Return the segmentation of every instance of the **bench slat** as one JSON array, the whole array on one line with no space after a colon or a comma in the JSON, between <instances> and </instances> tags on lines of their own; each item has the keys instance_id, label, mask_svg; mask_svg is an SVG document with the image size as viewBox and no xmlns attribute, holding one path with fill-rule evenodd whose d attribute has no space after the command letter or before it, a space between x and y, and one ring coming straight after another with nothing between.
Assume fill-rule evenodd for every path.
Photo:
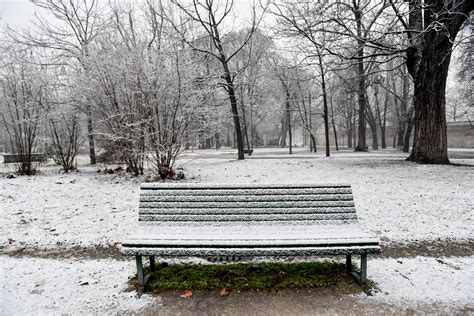
<instances>
[{"instance_id":1,"label":"bench slat","mask_svg":"<svg viewBox=\"0 0 474 316\"><path fill-rule=\"evenodd\" d=\"M296 201L349 201L353 200L352 194L334 194L326 195L328 194L310 195L291 195L282 194L278 195L249 195L227 196L223 195L213 196L196 196L192 195L188 196L184 195L161 196L143 195L140 198L140 202L255 202L278 201L283 201L287 202Z\"/></svg>"},{"instance_id":2,"label":"bench slat","mask_svg":"<svg viewBox=\"0 0 474 316\"><path fill-rule=\"evenodd\" d=\"M143 190L142 189L141 196L178 196L182 195L187 196L191 194L197 196L214 196L223 195L227 196L236 195L279 195L283 194L288 195L297 195L320 194L351 194L352 190L349 188L343 187L341 188L290 188L280 189L276 188L272 189L200 189L193 189L191 193L187 189L179 190L172 189L166 190L151 189Z\"/></svg>"},{"instance_id":3,"label":"bench slat","mask_svg":"<svg viewBox=\"0 0 474 316\"><path fill-rule=\"evenodd\" d=\"M338 213L356 213L356 209L353 207L331 207L323 208L325 207L311 208L234 208L230 209L226 208L214 208L210 209L198 208L154 208L140 207L139 211L139 215L158 214L168 214L172 215L187 214L249 214L315 214Z\"/></svg>"},{"instance_id":4,"label":"bench slat","mask_svg":"<svg viewBox=\"0 0 474 316\"><path fill-rule=\"evenodd\" d=\"M191 214L187 215L183 214L179 215L160 215L156 214L142 215L139 216L139 221L167 221L176 222L199 221L211 221L215 222L228 221L309 221L307 220L316 221L340 221L357 220L357 215L354 213L344 214L346 213L328 213L326 214L251 214L247 214L237 215L233 214L219 215L210 214L206 215L197 215Z\"/></svg>"},{"instance_id":5,"label":"bench slat","mask_svg":"<svg viewBox=\"0 0 474 316\"><path fill-rule=\"evenodd\" d=\"M140 187L143 191L150 190L204 190L212 190L235 189L241 190L250 189L262 189L266 190L271 189L287 189L310 188L310 189L317 188L351 188L350 184L211 184L189 183L155 183L142 183Z\"/></svg>"},{"instance_id":6,"label":"bench slat","mask_svg":"<svg viewBox=\"0 0 474 316\"><path fill-rule=\"evenodd\" d=\"M285 257L302 256L340 255L375 254L381 252L380 246L370 245L368 246L319 247L296 247L262 248L253 247L245 248L213 248L209 247L203 248L195 248L191 247L181 248L177 247L173 248L168 247L164 248L144 247L123 247L121 251L124 255L134 255L138 254L147 256L152 255L158 256L189 257L195 256L199 257L216 256L248 256L252 257L269 256L281 256Z\"/></svg>"},{"instance_id":7,"label":"bench slat","mask_svg":"<svg viewBox=\"0 0 474 316\"><path fill-rule=\"evenodd\" d=\"M378 239L371 237L359 237L355 236L348 238L306 238L284 239L277 238L271 239L216 239L212 240L206 239L172 239L134 238L130 238L121 244L125 247L140 247L144 248L151 247L188 247L214 247L218 248L221 247L225 248L254 247L270 248L281 247L311 247L342 246L361 246L378 245Z\"/></svg>"},{"instance_id":8,"label":"bench slat","mask_svg":"<svg viewBox=\"0 0 474 316\"><path fill-rule=\"evenodd\" d=\"M179 207L188 208L260 208L303 208L326 207L354 207L354 201L276 201L263 201L261 202L141 202L139 207L152 208L181 208Z\"/></svg>"}]
</instances>

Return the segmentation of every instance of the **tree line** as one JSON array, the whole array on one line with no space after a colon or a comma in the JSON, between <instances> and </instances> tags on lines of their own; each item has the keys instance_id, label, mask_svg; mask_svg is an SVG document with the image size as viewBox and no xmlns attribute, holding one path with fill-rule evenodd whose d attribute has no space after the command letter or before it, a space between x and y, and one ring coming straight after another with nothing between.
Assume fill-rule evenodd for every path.
<instances>
[{"instance_id":1,"label":"tree line","mask_svg":"<svg viewBox=\"0 0 474 316\"><path fill-rule=\"evenodd\" d=\"M461 56L468 56L473 47L460 30L467 29L474 4L470 1L367 1L363 0L316 2L268 1L251 7L247 18L235 18L236 3L230 0L201 0L185 1L145 0L135 4L74 0L35 0L35 4L42 14L36 15L31 28L24 30L4 28L2 46L0 115L4 124L1 132L10 150L27 158L42 144L65 172L75 169L75 158L81 146L87 145L91 164L103 159L124 161L129 171L136 175L143 174L147 162L163 178L172 174L177 155L194 146L236 146L238 159L244 159L244 152L262 144L264 135L271 139L265 143L286 147L292 152L292 135L297 125L308 137L311 151L317 151L317 130L324 132L325 155L330 156L330 138L338 150L341 134L356 151L367 151L366 135L370 131L373 149L387 148L387 125L395 126L393 144L409 153L411 133L415 141L407 160L425 163L448 163L446 127L446 81L452 52L456 44L461 47ZM467 116L472 110L472 91L467 62L458 73L463 109ZM32 172L31 165L19 171L27 174Z\"/></svg>"}]
</instances>

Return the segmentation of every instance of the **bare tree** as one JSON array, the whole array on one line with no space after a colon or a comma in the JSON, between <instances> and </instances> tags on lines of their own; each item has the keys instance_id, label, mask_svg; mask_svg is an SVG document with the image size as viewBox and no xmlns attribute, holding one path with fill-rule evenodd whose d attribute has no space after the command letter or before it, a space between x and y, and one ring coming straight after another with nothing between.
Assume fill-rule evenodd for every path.
<instances>
[{"instance_id":1,"label":"bare tree","mask_svg":"<svg viewBox=\"0 0 474 316\"><path fill-rule=\"evenodd\" d=\"M34 61L33 52L17 49L12 49L9 57L12 62L1 69L0 77L2 98L0 101L0 115L7 133L10 147L13 153L19 156L21 162L18 163L18 173L32 176L36 171L31 154L37 149L38 135L43 125L45 112L43 107L45 82L43 78L42 69Z\"/></svg>"},{"instance_id":2,"label":"bare tree","mask_svg":"<svg viewBox=\"0 0 474 316\"><path fill-rule=\"evenodd\" d=\"M232 0L219 1L207 0L192 0L190 5L183 1L174 0L170 1L184 14L186 29L190 32L197 24L210 40L211 47L203 47L199 42L194 39L189 37L181 27L174 23L176 31L180 34L185 43L197 51L207 55L211 55L218 60L222 67L223 74L220 76L223 80L219 85L227 92L231 109L237 142L238 154L238 159L244 159L244 144L236 94L235 80L237 76L242 69L231 70L230 63L235 56L249 43L258 26L258 22L255 15L255 7L253 10L253 15L251 24L241 44L231 51L229 51L222 32L224 28L224 24L229 22L234 4Z\"/></svg>"},{"instance_id":3,"label":"bare tree","mask_svg":"<svg viewBox=\"0 0 474 316\"><path fill-rule=\"evenodd\" d=\"M412 0L408 2L408 6L390 1L392 8L402 25L408 41L406 51L406 66L414 82L414 124L415 128L413 149L407 160L422 163L429 163L448 164L447 142L446 111L446 82L452 49L457 35L467 17L474 8L474 1L456 1Z\"/></svg>"},{"instance_id":4,"label":"bare tree","mask_svg":"<svg viewBox=\"0 0 474 316\"><path fill-rule=\"evenodd\" d=\"M33 0L32 2L40 8L44 9L44 15L36 15L33 21L34 27L22 32L13 29L9 29L9 33L14 40L30 46L41 47L53 50L58 52L58 57L66 66L72 58L77 60L85 72L89 71L87 70L85 61L89 55L90 47L93 42L98 35L105 31L107 25L103 7L99 5L99 1L95 0L86 1L82 0ZM91 100L88 100L86 95L85 102L80 109L86 114L89 145L90 164L95 164L96 160L94 136L94 128L91 110ZM54 21L50 18L54 16ZM82 102L77 102L77 104L82 104Z\"/></svg>"}]
</instances>

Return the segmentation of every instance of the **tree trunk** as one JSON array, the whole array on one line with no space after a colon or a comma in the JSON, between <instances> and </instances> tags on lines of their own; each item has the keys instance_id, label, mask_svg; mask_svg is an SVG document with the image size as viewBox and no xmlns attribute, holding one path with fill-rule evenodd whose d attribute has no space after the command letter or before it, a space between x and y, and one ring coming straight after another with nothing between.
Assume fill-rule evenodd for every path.
<instances>
[{"instance_id":1,"label":"tree trunk","mask_svg":"<svg viewBox=\"0 0 474 316\"><path fill-rule=\"evenodd\" d=\"M397 148L402 149L404 145L404 135L406 128L408 117L409 89L410 91L410 80L407 74L405 74L402 79L402 100L400 103L400 109L399 118L398 131Z\"/></svg>"},{"instance_id":2,"label":"tree trunk","mask_svg":"<svg viewBox=\"0 0 474 316\"><path fill-rule=\"evenodd\" d=\"M376 125L372 128L371 126L372 136L372 149L374 150L378 150L378 138L377 131L377 127Z\"/></svg>"},{"instance_id":3,"label":"tree trunk","mask_svg":"<svg viewBox=\"0 0 474 316\"><path fill-rule=\"evenodd\" d=\"M333 105L332 96L330 100L331 110L331 122L334 134L334 135L336 150L337 151L339 150L337 134L337 132L334 120L334 114Z\"/></svg>"},{"instance_id":4,"label":"tree trunk","mask_svg":"<svg viewBox=\"0 0 474 316\"><path fill-rule=\"evenodd\" d=\"M358 134L358 138L357 145L354 151L366 151L366 135L365 112L365 74L364 65L362 61L364 54L364 48L365 42L362 38L362 20L361 13L358 8L354 13L357 27L357 36L358 50L357 54L359 59L358 60L357 74L358 76L358 107L359 105L358 114L359 121Z\"/></svg>"},{"instance_id":5,"label":"tree trunk","mask_svg":"<svg viewBox=\"0 0 474 316\"><path fill-rule=\"evenodd\" d=\"M251 156L251 150L249 138L248 134L248 130L246 118L245 104L243 94L243 87L241 87L241 105L243 124L244 126L245 140L247 147L248 151L248 155Z\"/></svg>"},{"instance_id":6,"label":"tree trunk","mask_svg":"<svg viewBox=\"0 0 474 316\"><path fill-rule=\"evenodd\" d=\"M382 128L381 126L381 143L382 149L386 149L387 145L386 147L386 129L384 125Z\"/></svg>"},{"instance_id":7,"label":"tree trunk","mask_svg":"<svg viewBox=\"0 0 474 316\"><path fill-rule=\"evenodd\" d=\"M468 0L456 2L456 14L452 14L445 1L425 0L423 8L426 12L423 16L421 10L416 10L412 13L416 22L424 19L423 29L430 25L442 24L443 30L433 27L429 28L423 33L422 42L414 42L411 38L413 44L407 51L406 66L415 83L413 104L415 112L414 122L415 128L413 149L407 160L422 163L449 164L447 149L447 134L445 100L446 81L451 57L452 47L457 34L469 14L474 8L474 2ZM449 1L449 6L455 5Z\"/></svg>"},{"instance_id":8,"label":"tree trunk","mask_svg":"<svg viewBox=\"0 0 474 316\"><path fill-rule=\"evenodd\" d=\"M315 134L310 133L311 143L312 148L313 148L315 154L317 152L316 143L316 139L314 135Z\"/></svg>"},{"instance_id":9,"label":"tree trunk","mask_svg":"<svg viewBox=\"0 0 474 316\"><path fill-rule=\"evenodd\" d=\"M286 95L286 103L287 121L288 130L289 144L289 154L292 154L292 133L291 124L290 99L290 94L287 88Z\"/></svg>"},{"instance_id":10,"label":"tree trunk","mask_svg":"<svg viewBox=\"0 0 474 316\"><path fill-rule=\"evenodd\" d=\"M87 111L87 127L88 131L89 149L90 164L95 166L96 162L95 145L93 131L93 127L91 110L90 106L88 106Z\"/></svg>"},{"instance_id":11,"label":"tree trunk","mask_svg":"<svg viewBox=\"0 0 474 316\"><path fill-rule=\"evenodd\" d=\"M413 125L413 108L411 108L408 114L408 118L405 131L404 134L404 139L403 152L409 153L410 138Z\"/></svg>"},{"instance_id":12,"label":"tree trunk","mask_svg":"<svg viewBox=\"0 0 474 316\"><path fill-rule=\"evenodd\" d=\"M316 47L317 49L318 58L320 71L321 82L321 86L323 99L323 114L325 133L325 141L326 157L330 156L329 132L329 125L328 108L327 93L325 80L325 76L322 58L320 51L318 47Z\"/></svg>"},{"instance_id":13,"label":"tree trunk","mask_svg":"<svg viewBox=\"0 0 474 316\"><path fill-rule=\"evenodd\" d=\"M287 146L286 139L288 131L288 123L287 125L288 120L287 115L287 113L286 110L283 118L281 121L281 130L279 142L279 146L282 148L286 147Z\"/></svg>"},{"instance_id":14,"label":"tree trunk","mask_svg":"<svg viewBox=\"0 0 474 316\"><path fill-rule=\"evenodd\" d=\"M444 32L437 32L431 31L425 35L425 41L430 44L427 48L423 50L421 63L415 77L414 98L414 104L415 112L414 123L415 127L414 134L414 142L412 151L407 160L423 163L449 164L447 149L447 130L445 112L445 96L446 82L450 60L452 44Z\"/></svg>"}]
</instances>

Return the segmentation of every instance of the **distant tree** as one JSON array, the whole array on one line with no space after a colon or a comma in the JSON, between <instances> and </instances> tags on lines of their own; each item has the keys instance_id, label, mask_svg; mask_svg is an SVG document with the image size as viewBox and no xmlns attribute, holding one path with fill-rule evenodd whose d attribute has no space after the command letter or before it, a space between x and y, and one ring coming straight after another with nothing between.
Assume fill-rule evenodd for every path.
<instances>
[{"instance_id":1,"label":"distant tree","mask_svg":"<svg viewBox=\"0 0 474 316\"><path fill-rule=\"evenodd\" d=\"M233 59L245 46L249 44L258 26L258 22L255 15L255 8L253 8L252 22L242 42L238 45L231 45L236 48L230 51L222 33L225 23L230 23L231 14L235 3L231 0L220 1L198 0L193 0L189 2L183 1L173 0L171 1L183 14L184 23L186 26L186 32L183 28L176 27L178 23L174 23L176 31L181 35L182 40L196 51L212 56L218 60L222 67L223 72L221 76L223 80L220 85L227 93L229 98L237 142L238 155L238 159L244 159L244 144L236 94L235 78L243 69L237 69L231 70L230 64ZM206 35L204 36L210 39L211 45L207 47L200 45L195 39L190 37L191 30L198 26Z\"/></svg>"},{"instance_id":2,"label":"distant tree","mask_svg":"<svg viewBox=\"0 0 474 316\"><path fill-rule=\"evenodd\" d=\"M35 15L33 22L34 27L24 31L19 31L15 29L9 29L10 36L16 41L32 47L39 47L49 49L58 53L57 60L65 65L71 64L71 60L76 60L82 67L85 72L88 72L85 61L89 54L91 46L95 39L107 29L107 21L104 6L99 4L99 0L31 0L35 5L44 10L41 15ZM88 134L90 163L95 165L96 161L94 134L94 128L90 101L87 96L76 103L86 115L87 119L87 130ZM54 16L54 22L49 18Z\"/></svg>"},{"instance_id":3,"label":"distant tree","mask_svg":"<svg viewBox=\"0 0 474 316\"><path fill-rule=\"evenodd\" d=\"M45 84L41 66L36 63L31 52L16 47L10 50L8 57L10 62L1 69L0 76L1 91L2 97L0 100L0 116L7 134L10 147L13 153L19 156L21 161L18 165L18 173L26 175L32 175L37 173L33 162L32 155L37 149L38 137L43 126L45 117L45 113L43 105L44 101L44 92Z\"/></svg>"}]
</instances>

